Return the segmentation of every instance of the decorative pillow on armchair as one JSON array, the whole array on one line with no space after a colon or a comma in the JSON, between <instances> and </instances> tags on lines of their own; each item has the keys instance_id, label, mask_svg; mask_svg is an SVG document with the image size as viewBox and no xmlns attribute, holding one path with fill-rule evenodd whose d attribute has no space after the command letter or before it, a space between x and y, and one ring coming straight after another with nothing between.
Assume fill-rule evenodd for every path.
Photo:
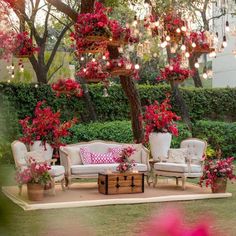
<instances>
[{"instance_id":1,"label":"decorative pillow on armchair","mask_svg":"<svg viewBox=\"0 0 236 236\"><path fill-rule=\"evenodd\" d=\"M187 149L185 148L181 148L177 149L169 149L168 153L168 157L166 161L168 162L175 163L183 164L186 163L187 153Z\"/></svg>"},{"instance_id":2,"label":"decorative pillow on armchair","mask_svg":"<svg viewBox=\"0 0 236 236\"><path fill-rule=\"evenodd\" d=\"M113 153L111 152L103 153L99 153L91 152L91 159L92 163L90 164L108 164L115 163L113 156Z\"/></svg>"}]
</instances>

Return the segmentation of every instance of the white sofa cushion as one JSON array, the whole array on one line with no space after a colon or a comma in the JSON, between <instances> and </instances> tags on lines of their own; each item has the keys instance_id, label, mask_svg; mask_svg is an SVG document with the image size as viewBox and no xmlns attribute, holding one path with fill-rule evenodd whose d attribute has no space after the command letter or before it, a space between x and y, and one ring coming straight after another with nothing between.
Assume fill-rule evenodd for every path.
<instances>
[{"instance_id":1,"label":"white sofa cushion","mask_svg":"<svg viewBox=\"0 0 236 236\"><path fill-rule=\"evenodd\" d=\"M28 165L29 163L29 159L31 158L35 160L36 162L40 163L45 162L44 155L43 151L37 150L39 151L31 151L26 153L25 156L25 160Z\"/></svg>"},{"instance_id":2,"label":"white sofa cushion","mask_svg":"<svg viewBox=\"0 0 236 236\"><path fill-rule=\"evenodd\" d=\"M116 171L116 169L119 164L117 163L113 164L99 164L77 165L73 165L71 166L71 170L72 174L76 174L74 175L81 174L98 174L99 172L103 172L107 170ZM144 172L147 171L147 165L138 163L135 168L136 170Z\"/></svg>"},{"instance_id":3,"label":"white sofa cushion","mask_svg":"<svg viewBox=\"0 0 236 236\"><path fill-rule=\"evenodd\" d=\"M81 156L80 155L79 150L74 149L76 148L70 147L61 147L61 149L67 153L72 165L82 164Z\"/></svg>"},{"instance_id":4,"label":"white sofa cushion","mask_svg":"<svg viewBox=\"0 0 236 236\"><path fill-rule=\"evenodd\" d=\"M169 149L168 154L168 159L167 157L166 162L184 164L186 163L187 155L187 148L181 148L177 149Z\"/></svg>"},{"instance_id":5,"label":"white sofa cushion","mask_svg":"<svg viewBox=\"0 0 236 236\"><path fill-rule=\"evenodd\" d=\"M59 176L65 174L65 170L64 166L58 165L54 165L56 166L51 166L51 170L50 168L49 172L52 177Z\"/></svg>"},{"instance_id":6,"label":"white sofa cushion","mask_svg":"<svg viewBox=\"0 0 236 236\"><path fill-rule=\"evenodd\" d=\"M187 173L190 171L192 173L201 173L202 171L202 169L200 165L191 165L191 167L189 170L187 164L170 163L164 162L166 163L155 163L154 165L154 169L157 170L165 171L170 172Z\"/></svg>"}]
</instances>

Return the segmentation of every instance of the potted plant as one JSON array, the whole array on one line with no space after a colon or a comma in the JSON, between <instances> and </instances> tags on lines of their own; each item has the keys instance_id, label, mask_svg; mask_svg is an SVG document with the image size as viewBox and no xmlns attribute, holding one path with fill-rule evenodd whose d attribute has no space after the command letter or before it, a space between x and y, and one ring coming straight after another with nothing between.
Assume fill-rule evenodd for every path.
<instances>
[{"instance_id":1,"label":"potted plant","mask_svg":"<svg viewBox=\"0 0 236 236\"><path fill-rule=\"evenodd\" d=\"M34 201L39 201L43 199L45 185L49 183L51 181L51 177L49 173L50 167L46 162L44 163L38 163L32 158L30 158L28 167L17 171L16 175L16 179L19 185L20 189L21 189L23 184L27 184L27 192L29 200Z\"/></svg>"},{"instance_id":2,"label":"potted plant","mask_svg":"<svg viewBox=\"0 0 236 236\"><path fill-rule=\"evenodd\" d=\"M128 172L126 171L131 171L134 166L136 165L134 160L131 160L130 157L134 152L135 150L133 147L129 146L127 147L122 149L122 150L118 159L116 161L120 164L117 167L117 171L119 171L121 173Z\"/></svg>"},{"instance_id":3,"label":"potted plant","mask_svg":"<svg viewBox=\"0 0 236 236\"><path fill-rule=\"evenodd\" d=\"M235 180L236 178L234 174L234 164L233 166L234 157L227 157L229 158L224 158L216 159L208 158L204 160L204 165L203 174L201 177L199 183L201 187L205 182L206 187L210 186L212 190L213 193L224 193L226 190L227 183L227 179L231 180Z\"/></svg>"},{"instance_id":4,"label":"potted plant","mask_svg":"<svg viewBox=\"0 0 236 236\"><path fill-rule=\"evenodd\" d=\"M159 159L167 158L167 154L171 144L172 134L175 136L178 136L178 130L175 121L180 120L180 117L175 114L171 109L170 98L168 94L166 98L161 104L157 101L154 101L154 104L146 106L146 110L143 116L143 119L145 127L145 142L149 141L152 155L154 161L161 160Z\"/></svg>"},{"instance_id":5,"label":"potted plant","mask_svg":"<svg viewBox=\"0 0 236 236\"><path fill-rule=\"evenodd\" d=\"M36 106L33 117L29 117L29 116L24 119L19 121L22 127L23 138L21 136L20 141L30 145L30 150L32 151L36 150L40 150L44 151L44 157L46 161L52 158L53 148L57 149L64 144L61 137L65 137L69 135L69 129L72 125L76 123L76 119L71 119L73 120L67 122L61 123L60 118L61 114L59 111L54 113L50 107L45 105L45 101L39 101Z\"/></svg>"}]
</instances>

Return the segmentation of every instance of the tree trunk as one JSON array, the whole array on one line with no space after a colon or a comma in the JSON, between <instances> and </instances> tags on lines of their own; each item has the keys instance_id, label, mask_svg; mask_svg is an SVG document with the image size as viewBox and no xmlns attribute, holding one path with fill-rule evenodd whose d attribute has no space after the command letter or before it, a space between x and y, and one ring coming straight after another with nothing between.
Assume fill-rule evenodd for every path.
<instances>
[{"instance_id":1,"label":"tree trunk","mask_svg":"<svg viewBox=\"0 0 236 236\"><path fill-rule=\"evenodd\" d=\"M203 87L202 82L200 78L198 69L196 69L194 65L196 61L196 57L197 58L195 55L191 55L193 56L189 57L189 66L190 68L193 72L193 79L195 87Z\"/></svg>"}]
</instances>

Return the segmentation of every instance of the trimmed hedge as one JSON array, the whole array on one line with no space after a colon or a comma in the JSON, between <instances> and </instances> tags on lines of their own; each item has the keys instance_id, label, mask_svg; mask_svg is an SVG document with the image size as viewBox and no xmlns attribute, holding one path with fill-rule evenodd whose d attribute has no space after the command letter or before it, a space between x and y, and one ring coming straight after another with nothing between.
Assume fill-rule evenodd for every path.
<instances>
[{"instance_id":1,"label":"trimmed hedge","mask_svg":"<svg viewBox=\"0 0 236 236\"><path fill-rule=\"evenodd\" d=\"M86 105L82 99L73 98L69 99L65 96L60 98L55 99L53 93L48 85L41 85L36 89L33 84L12 84L0 83L0 93L2 93L13 103L19 118L21 119L28 115L31 115L38 100L46 99L49 105L55 110L61 109L63 119L67 120L75 116L81 116L81 121L86 122L88 119L88 111ZM208 119L226 121L236 121L236 94L236 89L227 88L225 89L199 89L181 88L181 91L188 107L192 121L195 121L203 119ZM97 113L98 121L108 121L130 119L129 106L127 99L119 85L114 85L109 88L109 97L103 97L103 86L99 85L89 85L89 91ZM143 106L154 100L162 101L166 93L170 91L169 86L165 85L138 85L141 101ZM179 115L178 109L174 101L172 101L174 109Z\"/></svg>"},{"instance_id":2,"label":"trimmed hedge","mask_svg":"<svg viewBox=\"0 0 236 236\"><path fill-rule=\"evenodd\" d=\"M198 121L193 127L193 136L196 137L206 140L210 146L214 149L220 148L222 151L223 156L232 156L236 157L236 122L232 123L221 122L203 121Z\"/></svg>"}]
</instances>

